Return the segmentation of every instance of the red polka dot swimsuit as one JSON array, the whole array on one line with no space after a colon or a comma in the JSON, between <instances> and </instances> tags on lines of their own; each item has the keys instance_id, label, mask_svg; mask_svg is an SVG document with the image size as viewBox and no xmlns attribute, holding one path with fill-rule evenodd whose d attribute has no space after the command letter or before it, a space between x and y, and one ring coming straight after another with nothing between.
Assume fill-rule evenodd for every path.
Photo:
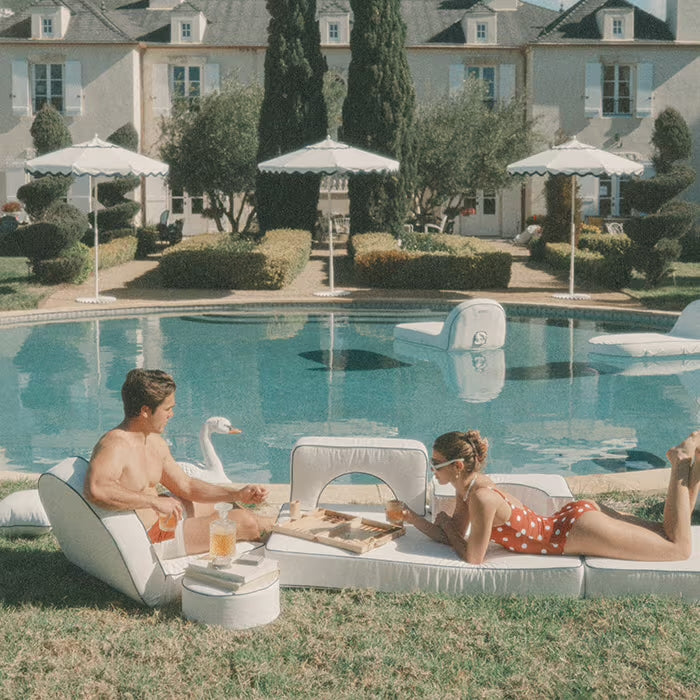
<instances>
[{"instance_id":1,"label":"red polka dot swimsuit","mask_svg":"<svg viewBox=\"0 0 700 700\"><path fill-rule=\"evenodd\" d=\"M511 551L532 554L564 554L565 543L573 524L584 513L598 508L592 502L583 500L569 503L551 516L540 516L526 506L518 507L510 503L504 494L493 488L511 508L510 519L502 525L492 527L490 540Z\"/></svg>"}]
</instances>

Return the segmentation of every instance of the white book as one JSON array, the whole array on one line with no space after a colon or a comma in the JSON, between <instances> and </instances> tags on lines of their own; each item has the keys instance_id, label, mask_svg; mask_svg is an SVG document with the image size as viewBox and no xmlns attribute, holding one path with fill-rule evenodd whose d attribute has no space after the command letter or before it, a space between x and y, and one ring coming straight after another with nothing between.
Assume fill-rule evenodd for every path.
<instances>
[{"instance_id":1,"label":"white book","mask_svg":"<svg viewBox=\"0 0 700 700\"><path fill-rule=\"evenodd\" d=\"M190 562L185 573L186 575L196 577L205 577L210 581L221 581L233 584L242 584L256 579L272 571L278 571L278 561L273 559L261 558L257 564L245 564L234 561L229 567L223 568L214 567L206 560Z\"/></svg>"}]
</instances>

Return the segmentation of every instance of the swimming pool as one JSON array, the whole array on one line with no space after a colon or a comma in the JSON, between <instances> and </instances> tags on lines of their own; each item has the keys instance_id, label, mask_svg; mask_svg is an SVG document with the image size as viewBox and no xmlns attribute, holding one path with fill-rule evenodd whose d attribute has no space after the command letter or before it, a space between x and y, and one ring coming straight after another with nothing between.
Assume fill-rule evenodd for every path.
<instances>
[{"instance_id":1,"label":"swimming pool","mask_svg":"<svg viewBox=\"0 0 700 700\"><path fill-rule=\"evenodd\" d=\"M288 482L290 448L303 435L355 435L414 438L430 446L435 436L444 431L477 427L491 442L490 471L583 474L663 467L665 450L700 424L700 363L643 362L619 366L589 358L586 339L601 333L635 330L630 322L508 315L507 341L503 351L426 355L393 342L393 325L415 319L444 318L444 310L327 310L293 308L264 311L220 311L203 314L151 315L120 319L5 327L0 332L0 379L3 399L0 414L0 468L40 473L69 454L88 455L98 436L121 421L120 387L128 370L137 366L168 369L178 382L176 412L165 434L177 459L201 461L197 435L203 421L211 415L224 415L245 432L240 436L214 436L214 443L232 481Z\"/></svg>"}]
</instances>

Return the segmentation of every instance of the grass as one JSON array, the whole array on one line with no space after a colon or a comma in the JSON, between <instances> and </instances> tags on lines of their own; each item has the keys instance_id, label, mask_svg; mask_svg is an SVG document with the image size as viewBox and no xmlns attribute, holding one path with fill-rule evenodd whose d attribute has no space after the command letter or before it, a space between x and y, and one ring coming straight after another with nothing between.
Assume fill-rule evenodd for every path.
<instances>
[{"instance_id":1,"label":"grass","mask_svg":"<svg viewBox=\"0 0 700 700\"><path fill-rule=\"evenodd\" d=\"M53 287L46 287L29 284L26 258L10 257L0 257L0 311L31 309L36 308L40 300L48 295L53 291Z\"/></svg>"},{"instance_id":2,"label":"grass","mask_svg":"<svg viewBox=\"0 0 700 700\"><path fill-rule=\"evenodd\" d=\"M252 631L236 632L183 621L176 605L158 610L145 609L67 563L51 534L35 539L0 539L0 698L173 698L353 698L521 698L655 697L696 698L700 695L699 639L700 606L650 597L596 600L537 598L448 597L428 594L384 594L371 591L283 590L281 616L275 623ZM655 499L635 499L634 506L658 516L659 507ZM32 487L33 482L0 483L0 498L11 490ZM614 494L613 501L629 505L629 494Z\"/></svg>"},{"instance_id":3,"label":"grass","mask_svg":"<svg viewBox=\"0 0 700 700\"><path fill-rule=\"evenodd\" d=\"M673 271L668 280L661 286L649 289L645 288L643 278L635 273L629 288L622 290L640 301L644 306L654 309L680 311L693 301L700 298L700 263L679 263L673 264Z\"/></svg>"}]
</instances>

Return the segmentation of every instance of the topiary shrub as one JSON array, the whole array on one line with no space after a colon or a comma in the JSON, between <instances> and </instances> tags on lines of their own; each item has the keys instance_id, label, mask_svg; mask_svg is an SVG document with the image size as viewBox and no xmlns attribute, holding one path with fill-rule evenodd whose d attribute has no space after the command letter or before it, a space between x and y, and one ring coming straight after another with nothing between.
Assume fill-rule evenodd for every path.
<instances>
[{"instance_id":1,"label":"topiary shrub","mask_svg":"<svg viewBox=\"0 0 700 700\"><path fill-rule=\"evenodd\" d=\"M145 259L148 255L158 252L158 242L160 238L160 235L156 227L145 227L137 229L137 241L138 239L136 254L135 253L137 259Z\"/></svg>"},{"instance_id":2,"label":"topiary shrub","mask_svg":"<svg viewBox=\"0 0 700 700\"><path fill-rule=\"evenodd\" d=\"M683 262L700 262L700 225L696 223L681 239L681 253L679 259Z\"/></svg>"},{"instance_id":3,"label":"topiary shrub","mask_svg":"<svg viewBox=\"0 0 700 700\"><path fill-rule=\"evenodd\" d=\"M67 176L56 175L41 177L21 186L17 191L17 198L22 202L27 213L33 220L40 220L49 206L54 202L66 198L73 179Z\"/></svg>"},{"instance_id":4,"label":"topiary shrub","mask_svg":"<svg viewBox=\"0 0 700 700\"><path fill-rule=\"evenodd\" d=\"M89 248L78 241L60 256L53 258L34 261L32 266L33 272L38 281L43 284L75 283L79 284L86 280L92 268L91 254Z\"/></svg>"},{"instance_id":5,"label":"topiary shrub","mask_svg":"<svg viewBox=\"0 0 700 700\"><path fill-rule=\"evenodd\" d=\"M138 241L136 236L131 236L116 238L105 244L100 246L99 251L99 269L105 269L128 262L135 259Z\"/></svg>"},{"instance_id":6,"label":"topiary shrub","mask_svg":"<svg viewBox=\"0 0 700 700\"><path fill-rule=\"evenodd\" d=\"M55 258L61 255L63 251L71 247L82 238L87 227L87 216L72 205L61 202L56 202L50 206L45 215L45 220L27 226L23 228L18 240L23 254L33 261Z\"/></svg>"},{"instance_id":7,"label":"topiary shrub","mask_svg":"<svg viewBox=\"0 0 700 700\"><path fill-rule=\"evenodd\" d=\"M129 200L125 200L120 204L113 206L108 209L98 210L97 214L98 230L109 230L127 228L131 228L133 219L140 209L140 204ZM93 226L94 218L94 211L89 216L89 222Z\"/></svg>"}]
</instances>

